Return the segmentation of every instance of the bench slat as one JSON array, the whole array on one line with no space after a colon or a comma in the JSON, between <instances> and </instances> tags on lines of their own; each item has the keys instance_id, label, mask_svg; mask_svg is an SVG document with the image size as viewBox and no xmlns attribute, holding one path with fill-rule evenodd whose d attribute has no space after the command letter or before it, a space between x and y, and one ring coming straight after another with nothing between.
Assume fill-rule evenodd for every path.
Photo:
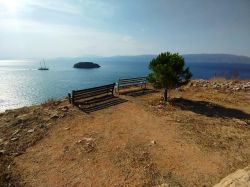
<instances>
[{"instance_id":1,"label":"bench slat","mask_svg":"<svg viewBox=\"0 0 250 187\"><path fill-rule=\"evenodd\" d=\"M79 90L74 91L74 93L89 92L96 90L110 87L110 88L114 87L115 83L107 85L96 87L90 88Z\"/></svg>"},{"instance_id":2,"label":"bench slat","mask_svg":"<svg viewBox=\"0 0 250 187\"><path fill-rule=\"evenodd\" d=\"M138 81L130 81L122 82L118 82L118 84L121 84L119 85L123 84L127 84L140 83L145 83L147 81L145 80L140 80Z\"/></svg>"},{"instance_id":3,"label":"bench slat","mask_svg":"<svg viewBox=\"0 0 250 187\"><path fill-rule=\"evenodd\" d=\"M119 79L119 81L128 80L141 79L146 79L146 77L135 77L131 78Z\"/></svg>"},{"instance_id":4,"label":"bench slat","mask_svg":"<svg viewBox=\"0 0 250 187\"><path fill-rule=\"evenodd\" d=\"M77 104L77 101L86 101L93 98L99 98L110 95L114 95L113 94L115 83L111 84L102 86L96 87L80 90L74 90L73 89L72 94L73 95L69 94L69 100L72 101L73 104Z\"/></svg>"},{"instance_id":5,"label":"bench slat","mask_svg":"<svg viewBox=\"0 0 250 187\"><path fill-rule=\"evenodd\" d=\"M118 82L118 93L121 87L122 88L132 86L143 86L143 84L145 89L146 87L147 82L146 77L132 77L134 78L119 79Z\"/></svg>"},{"instance_id":6,"label":"bench slat","mask_svg":"<svg viewBox=\"0 0 250 187\"><path fill-rule=\"evenodd\" d=\"M74 94L75 96L89 94L97 92L107 92L105 91L113 89L113 87L107 87L105 88L97 89L89 91L74 92Z\"/></svg>"},{"instance_id":7,"label":"bench slat","mask_svg":"<svg viewBox=\"0 0 250 187\"><path fill-rule=\"evenodd\" d=\"M75 100L76 99L80 99L78 98L82 99L90 97L94 97L98 95L102 95L107 94L112 92L112 90L108 89L109 90L104 90L88 93L87 93L79 95L74 95Z\"/></svg>"},{"instance_id":8,"label":"bench slat","mask_svg":"<svg viewBox=\"0 0 250 187\"><path fill-rule=\"evenodd\" d=\"M126 87L140 85L146 85L146 83L135 83L131 84L124 84L118 86L120 87Z\"/></svg>"}]
</instances>

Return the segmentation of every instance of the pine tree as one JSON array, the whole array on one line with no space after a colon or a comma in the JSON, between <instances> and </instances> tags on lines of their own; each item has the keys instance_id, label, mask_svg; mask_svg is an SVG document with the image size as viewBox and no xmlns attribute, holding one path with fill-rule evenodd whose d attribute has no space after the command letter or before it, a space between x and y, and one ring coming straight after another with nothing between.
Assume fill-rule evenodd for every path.
<instances>
[{"instance_id":1,"label":"pine tree","mask_svg":"<svg viewBox=\"0 0 250 187\"><path fill-rule=\"evenodd\" d=\"M184 58L177 53L173 53L167 52L166 53L162 53L160 54L150 62L149 67L151 71L147 78L150 83L156 88L163 88L164 90L164 100L167 101L168 94L168 90L171 89L179 87L186 84L191 80L192 74L189 69L190 68L185 68L185 63Z\"/></svg>"}]
</instances>

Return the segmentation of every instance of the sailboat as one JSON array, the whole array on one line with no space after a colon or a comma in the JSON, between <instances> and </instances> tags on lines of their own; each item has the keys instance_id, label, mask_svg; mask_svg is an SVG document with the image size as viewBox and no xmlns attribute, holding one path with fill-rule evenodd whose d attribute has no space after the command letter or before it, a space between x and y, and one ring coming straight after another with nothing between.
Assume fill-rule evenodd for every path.
<instances>
[{"instance_id":1,"label":"sailboat","mask_svg":"<svg viewBox=\"0 0 250 187\"><path fill-rule=\"evenodd\" d=\"M43 60L44 68L41 64L41 61L40 64L40 68L37 69L39 70L50 70L48 69L50 68L46 67L44 59Z\"/></svg>"}]
</instances>

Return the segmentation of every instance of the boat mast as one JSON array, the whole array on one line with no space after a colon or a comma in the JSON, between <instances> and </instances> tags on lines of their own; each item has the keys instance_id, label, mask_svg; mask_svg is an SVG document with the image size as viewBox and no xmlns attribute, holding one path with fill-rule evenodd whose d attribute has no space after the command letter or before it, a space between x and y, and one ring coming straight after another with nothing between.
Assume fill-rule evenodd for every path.
<instances>
[{"instance_id":1,"label":"boat mast","mask_svg":"<svg viewBox=\"0 0 250 187\"><path fill-rule=\"evenodd\" d=\"M44 68L46 68L45 61L43 58Z\"/></svg>"}]
</instances>

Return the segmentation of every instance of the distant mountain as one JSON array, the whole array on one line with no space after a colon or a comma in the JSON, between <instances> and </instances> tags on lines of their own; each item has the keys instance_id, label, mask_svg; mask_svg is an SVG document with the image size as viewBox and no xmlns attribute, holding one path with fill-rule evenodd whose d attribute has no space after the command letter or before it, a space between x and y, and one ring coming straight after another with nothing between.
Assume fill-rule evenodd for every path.
<instances>
[{"instance_id":1,"label":"distant mountain","mask_svg":"<svg viewBox=\"0 0 250 187\"><path fill-rule=\"evenodd\" d=\"M250 63L250 57L245 56L241 56L228 54L187 54L182 56L184 57L186 62L201 63L205 62L208 63Z\"/></svg>"},{"instance_id":2,"label":"distant mountain","mask_svg":"<svg viewBox=\"0 0 250 187\"><path fill-rule=\"evenodd\" d=\"M235 55L227 54L185 54L183 55L182 55L187 63L232 63L250 63L250 57L244 56ZM98 57L94 60L101 61L108 61L127 62L132 62L134 61L139 62L139 61L143 62L148 61L148 62L152 60L157 55L138 55L136 56L122 56L102 57Z\"/></svg>"},{"instance_id":3,"label":"distant mountain","mask_svg":"<svg viewBox=\"0 0 250 187\"><path fill-rule=\"evenodd\" d=\"M65 62L65 63L69 62L82 61L93 61L98 63L107 62L115 62L119 63L128 62L150 62L153 58L157 56L158 55L135 55L133 56L112 56L108 57L96 56L84 56L72 58L69 57L52 59L49 61L61 62L61 63ZM250 57L244 56L235 55L227 54L185 54L183 55L182 55L187 63L245 63L250 64Z\"/></svg>"}]
</instances>

